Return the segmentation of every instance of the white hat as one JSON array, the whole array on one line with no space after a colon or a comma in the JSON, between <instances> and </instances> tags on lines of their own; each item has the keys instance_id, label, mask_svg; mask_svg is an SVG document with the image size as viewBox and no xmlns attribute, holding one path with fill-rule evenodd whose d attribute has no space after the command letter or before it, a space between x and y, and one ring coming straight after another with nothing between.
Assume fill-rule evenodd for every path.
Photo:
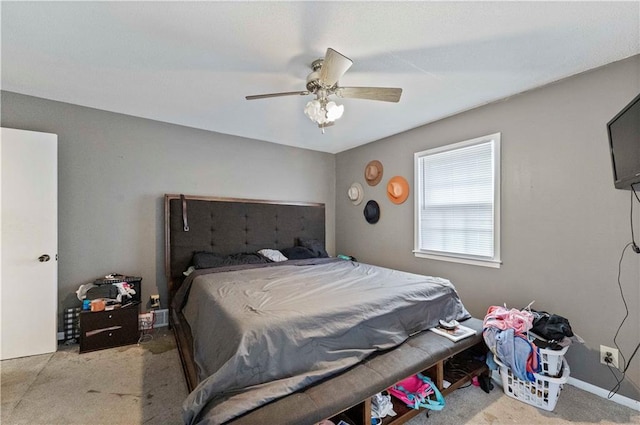
<instances>
[{"instance_id":1,"label":"white hat","mask_svg":"<svg viewBox=\"0 0 640 425\"><path fill-rule=\"evenodd\" d=\"M362 202L364 197L364 193L362 185L360 183L354 182L349 188L347 193L349 198L352 202L354 205L358 205Z\"/></svg>"}]
</instances>

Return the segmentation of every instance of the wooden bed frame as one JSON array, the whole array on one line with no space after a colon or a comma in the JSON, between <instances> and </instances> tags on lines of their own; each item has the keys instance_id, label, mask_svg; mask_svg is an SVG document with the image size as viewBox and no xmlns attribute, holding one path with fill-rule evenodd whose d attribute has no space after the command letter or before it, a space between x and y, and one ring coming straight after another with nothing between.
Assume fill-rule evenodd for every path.
<instances>
[{"instance_id":1,"label":"wooden bed frame","mask_svg":"<svg viewBox=\"0 0 640 425\"><path fill-rule=\"evenodd\" d=\"M170 325L174 332L188 389L192 391L198 384L197 369L194 361L191 329L183 315L173 308L173 298L185 278L181 273L186 270L195 251L213 251L224 255L241 252L254 252L264 248L279 249L293 246L296 238L325 239L325 204L315 203L238 199L167 194L165 198L165 265L170 303ZM370 397L414 373L425 372L432 376L437 386L446 394L487 369L483 364L474 364L465 378L457 380L445 391L443 387L445 361L470 349L482 348L482 320L471 319L464 324L477 330L478 334L455 343L431 332L423 332L412 337L394 349L374 355L362 363L334 377L265 405L229 422L235 425L252 425L257 423L300 424L312 424L346 411L359 424L371 424ZM420 412L396 405L399 416L383 421L383 425L399 425ZM335 394L346 394L339 397Z\"/></svg>"}]
</instances>

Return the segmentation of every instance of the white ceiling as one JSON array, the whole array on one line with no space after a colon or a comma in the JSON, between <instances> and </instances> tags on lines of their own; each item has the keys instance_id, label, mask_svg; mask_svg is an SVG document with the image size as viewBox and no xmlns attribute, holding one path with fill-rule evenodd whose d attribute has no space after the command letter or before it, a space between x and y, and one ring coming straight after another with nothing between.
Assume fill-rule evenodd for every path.
<instances>
[{"instance_id":1,"label":"white ceiling","mask_svg":"<svg viewBox=\"0 0 640 425\"><path fill-rule=\"evenodd\" d=\"M2 1L2 89L137 116L276 143L334 153L358 146L593 68L640 53L640 2L178 2L12 2ZM328 46L353 59L354 64L339 82L343 86L376 86L404 88L399 104L355 99L339 99L345 106L345 115L323 134L303 113L304 104L313 96L294 96L248 101L244 95L303 90L311 61L323 56Z\"/></svg>"}]
</instances>

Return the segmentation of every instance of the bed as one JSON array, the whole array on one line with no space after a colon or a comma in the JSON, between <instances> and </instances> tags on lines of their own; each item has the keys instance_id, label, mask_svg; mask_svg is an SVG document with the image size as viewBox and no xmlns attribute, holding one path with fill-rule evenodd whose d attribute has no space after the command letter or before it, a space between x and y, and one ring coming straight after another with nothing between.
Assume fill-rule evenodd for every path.
<instances>
[{"instance_id":1,"label":"bed","mask_svg":"<svg viewBox=\"0 0 640 425\"><path fill-rule=\"evenodd\" d=\"M321 256L283 261L246 264L215 262L212 268L206 263L187 277L182 274L194 261L194 252L211 253L224 258L250 256L263 249L286 250L305 240L324 245L325 233L324 204L298 203L172 195L165 195L166 247L166 265L170 298L170 316L190 393L183 406L185 423L219 424L224 423L313 423L341 412L398 380L435 363L438 359L477 342L471 339L452 348L450 342L425 330L436 325L439 320L464 320L470 317L450 282L445 279L417 275L355 262ZM384 375L368 378L369 383L337 398L333 384L342 386L362 373L371 374L377 364L385 370ZM410 344L423 344L418 353L412 353ZM394 359L399 363L389 371L387 359ZM311 402L306 408L303 399L306 395Z\"/></svg>"}]
</instances>

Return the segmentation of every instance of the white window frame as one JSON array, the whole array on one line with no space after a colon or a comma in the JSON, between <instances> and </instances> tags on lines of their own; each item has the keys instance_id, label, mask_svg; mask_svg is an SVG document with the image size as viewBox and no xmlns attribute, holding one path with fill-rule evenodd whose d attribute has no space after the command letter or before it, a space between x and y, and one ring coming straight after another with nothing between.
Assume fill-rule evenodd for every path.
<instances>
[{"instance_id":1,"label":"white window frame","mask_svg":"<svg viewBox=\"0 0 640 425\"><path fill-rule=\"evenodd\" d=\"M500 216L501 206L500 202L501 174L501 132L485 136L419 152L414 154L414 206L415 210L414 235L414 253L416 257L497 268L501 266L500 243ZM421 249L420 244L421 209L423 194L420 159L426 156L481 144L493 142L493 245L493 256L487 257Z\"/></svg>"}]
</instances>

